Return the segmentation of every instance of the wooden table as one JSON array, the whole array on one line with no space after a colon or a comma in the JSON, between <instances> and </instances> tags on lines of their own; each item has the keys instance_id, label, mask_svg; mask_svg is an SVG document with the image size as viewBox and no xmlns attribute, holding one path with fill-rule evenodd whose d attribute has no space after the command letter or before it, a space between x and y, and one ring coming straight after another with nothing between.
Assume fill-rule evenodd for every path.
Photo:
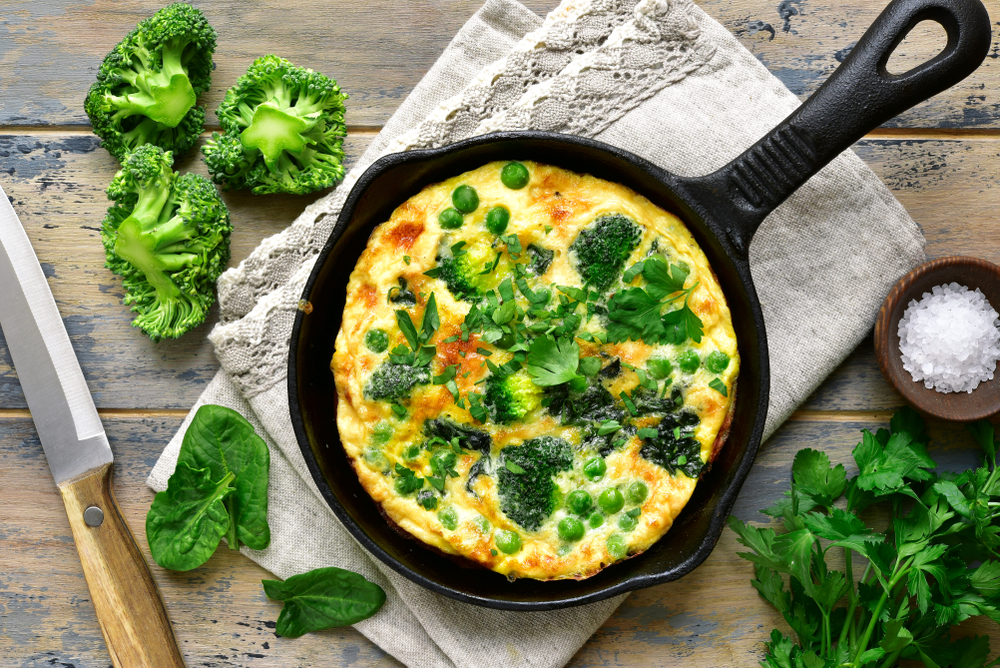
<instances>
[{"instance_id":1,"label":"wooden table","mask_svg":"<svg viewBox=\"0 0 1000 668\"><path fill-rule=\"evenodd\" d=\"M143 480L187 411L218 367L206 337L211 322L180 340L154 344L131 327L119 282L104 267L98 227L108 203L103 192L117 166L90 131L81 103L104 54L138 21L160 5L136 0L7 0L0 11L0 179L27 230L48 278L115 452L118 500L145 550L144 518L152 497ZM213 89L203 98L211 111L254 56L272 51L335 77L349 94L348 163L358 156L478 4L480 0L297 0L293 2L199 1L219 33ZM0 349L0 666L91 668L110 665L60 499L53 484L5 346ZM854 147L923 228L930 257L965 253L1000 263L1000 48L995 41L989 59L971 78L866 137ZM572 666L752 666L762 654L762 641L780 619L750 586L751 566L736 557L737 542L727 529L709 561L684 580L634 593L575 656ZM258 580L268 574L242 556L221 549L205 566L184 574L153 568L189 666L390 666L398 663L351 628L331 630L290 641L272 632L280 605L265 598ZM796 94L805 97L833 70L885 3L868 0L700 0L700 5L731 31ZM878 374L870 341L863 343L763 448L734 512L750 521L786 488L792 455L801 447L823 448L836 461L848 462L860 429L886 425L893 409L902 403ZM283 229L312 198L226 194L234 219L233 262L239 262L264 238ZM952 469L976 463L970 438L957 426L932 422L933 456ZM917 31L898 51L914 63L943 45L943 30ZM992 623L964 624L959 633L992 633ZM556 0L525 0L530 9L544 14ZM204 165L194 154L179 167L204 173ZM994 20L1000 19L1000 0L986 0ZM1000 636L994 634L991 657L1000 652ZM209 131L218 125L209 112Z\"/></svg>"}]
</instances>

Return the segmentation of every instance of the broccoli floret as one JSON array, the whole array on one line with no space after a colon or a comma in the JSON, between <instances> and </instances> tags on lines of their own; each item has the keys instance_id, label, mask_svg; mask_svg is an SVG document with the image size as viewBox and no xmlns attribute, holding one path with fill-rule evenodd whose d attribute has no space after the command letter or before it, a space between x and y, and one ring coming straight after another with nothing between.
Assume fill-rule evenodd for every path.
<instances>
[{"instance_id":1,"label":"broccoli floret","mask_svg":"<svg viewBox=\"0 0 1000 668\"><path fill-rule=\"evenodd\" d=\"M215 133L202 149L212 178L227 189L251 189L254 194L282 193L304 194L332 186L344 176L342 140L346 133L343 102L348 97L342 93L336 81L310 69L303 68L275 55L265 55L256 60L226 95L216 114L226 134Z\"/></svg>"},{"instance_id":2,"label":"broccoli floret","mask_svg":"<svg viewBox=\"0 0 1000 668\"><path fill-rule=\"evenodd\" d=\"M523 419L541 405L542 390L533 382L527 372L523 369L515 373L504 377L490 376L487 381L483 402L489 410L492 420L497 423L508 424Z\"/></svg>"},{"instance_id":3,"label":"broccoli floret","mask_svg":"<svg viewBox=\"0 0 1000 668\"><path fill-rule=\"evenodd\" d=\"M507 253L501 254L486 241L480 240L469 246L464 246L456 250L448 249L438 258L440 271L437 275L447 286L449 290L456 298L475 303L479 301L485 293L494 290L499 283L498 277L507 274L512 267Z\"/></svg>"},{"instance_id":4,"label":"broccoli floret","mask_svg":"<svg viewBox=\"0 0 1000 668\"><path fill-rule=\"evenodd\" d=\"M165 7L141 22L106 56L99 69L96 82L90 88L84 105L95 132L102 140L101 144L123 163L128 153L145 144L153 144L175 153L183 152L195 144L204 125L205 109L195 106L197 95L208 90L213 67L212 56L216 43L216 34L201 11L187 4L178 2Z\"/></svg>"},{"instance_id":5,"label":"broccoli floret","mask_svg":"<svg viewBox=\"0 0 1000 668\"><path fill-rule=\"evenodd\" d=\"M640 450L640 455L647 460L662 467L674 475L679 470L684 472L688 477L697 478L704 467L701 457L701 445L694 437L694 429L701 422L695 413L688 411L667 414L658 426L657 436L652 439L645 439Z\"/></svg>"},{"instance_id":6,"label":"broccoli floret","mask_svg":"<svg viewBox=\"0 0 1000 668\"><path fill-rule=\"evenodd\" d=\"M171 168L172 154L154 145L143 145L129 155L107 189L108 197L114 201L102 224L102 238L106 253L106 266L122 278L126 294L123 301L139 314L132 323L155 340L178 337L203 322L214 299L213 286L229 260L230 221L229 213L214 185L204 177L192 174L176 175Z\"/></svg>"},{"instance_id":7,"label":"broccoli floret","mask_svg":"<svg viewBox=\"0 0 1000 668\"><path fill-rule=\"evenodd\" d=\"M537 276L542 276L547 271L553 260L555 253L553 250L545 248L536 244L530 244L527 248L527 253L529 260L529 267L532 273Z\"/></svg>"},{"instance_id":8,"label":"broccoli floret","mask_svg":"<svg viewBox=\"0 0 1000 668\"><path fill-rule=\"evenodd\" d=\"M576 258L578 270L585 283L598 290L606 290L623 272L624 264L639 243L642 235L642 229L631 219L621 214L613 214L599 217L593 226L581 231L577 238L570 247Z\"/></svg>"},{"instance_id":9,"label":"broccoli floret","mask_svg":"<svg viewBox=\"0 0 1000 668\"><path fill-rule=\"evenodd\" d=\"M524 442L521 446L508 446L502 450L503 464L498 467L498 485L502 511L513 521L528 531L536 531L555 508L555 495L556 487L553 477L556 473L570 469L573 463L573 454L570 444L565 440L548 436L544 436Z\"/></svg>"},{"instance_id":10,"label":"broccoli floret","mask_svg":"<svg viewBox=\"0 0 1000 668\"><path fill-rule=\"evenodd\" d=\"M364 393L367 398L375 400L396 400L408 397L415 384L428 384L431 380L430 370L426 367L416 367L405 364L390 361L386 361L373 372L364 389Z\"/></svg>"}]
</instances>

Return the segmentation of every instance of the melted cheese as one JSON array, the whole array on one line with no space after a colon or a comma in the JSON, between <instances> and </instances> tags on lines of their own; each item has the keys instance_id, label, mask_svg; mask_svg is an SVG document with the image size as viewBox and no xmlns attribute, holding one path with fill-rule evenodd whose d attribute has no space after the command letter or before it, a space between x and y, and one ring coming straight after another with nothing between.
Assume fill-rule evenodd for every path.
<instances>
[{"instance_id":1,"label":"melted cheese","mask_svg":"<svg viewBox=\"0 0 1000 668\"><path fill-rule=\"evenodd\" d=\"M571 244L601 216L621 214L639 223L643 233L625 268L654 253L691 268L685 287L695 286L687 303L703 323L704 335L699 343L650 345L641 341L599 344L584 334L601 335L605 326L600 315L587 319L575 336L582 356L600 355L606 365L617 358L624 366L618 377L599 380L614 397L635 392L650 357L675 360L670 387L657 392L681 388L684 409L699 418L694 431L703 462L710 462L718 440L724 439L734 400L733 390L739 369L737 341L724 295L701 249L680 220L624 186L529 161L530 185L517 191L504 187L499 176L504 163L496 162L429 187L400 205L373 233L349 280L344 316L332 364L338 392L337 419L342 443L365 489L393 521L416 538L444 552L462 556L507 576L546 579L587 577L619 559L638 554L663 537L698 483L679 469L671 471L641 456L642 440L634 433L605 457L606 473L596 481L584 475L583 463L597 454L583 446L583 428L564 424L539 403L523 419L510 424L480 423L470 414L468 399L460 408L447 385L420 384L400 403L406 416L397 416L390 401L367 398L364 387L390 352L373 352L364 342L370 329L388 332L390 350L407 342L397 323L390 292L398 296L401 277L418 302L407 309L418 328L430 294L435 294L441 325L428 343L438 348L429 373L442 374L448 365L457 365L454 379L460 398L479 391L490 372L485 360L498 365L515 357L473 335L463 340L461 326L473 303L454 296L440 276L428 277L457 243L478 266L496 268L476 278L482 288L491 290L512 273L516 261L484 224L490 208L503 204L512 214L504 235L516 234L522 250L533 244L555 252L551 263L542 276L528 276L532 288L584 285ZM497 480L503 449L540 436L562 437L574 450L572 467L555 475L555 510L533 531L519 525L504 513ZM424 483L437 502L432 510L419 502L417 494L396 492L397 463L423 478L434 475L423 429L426 420L442 417L480 429L492 437L489 472L469 483L469 471L484 455L468 448L456 455L455 476L445 476L443 494ZM558 523L572 514L564 500L573 490L586 490L596 502L601 492L614 486L624 493L638 480L650 490L641 505L628 501L619 512L582 520L586 530L581 541L568 542L559 538ZM462 183L474 187L481 202L457 230L441 229L437 214L452 206L451 193ZM522 547L511 555L497 548L497 530L516 531ZM703 363L692 374L681 371L675 362L684 351L696 351ZM703 362L712 350L727 354L731 361L721 374L708 370ZM655 427L659 418L645 417L631 420L633 428ZM516 303L524 310L529 304L519 292ZM619 278L607 294L623 288ZM624 555L613 546L625 545Z\"/></svg>"}]
</instances>

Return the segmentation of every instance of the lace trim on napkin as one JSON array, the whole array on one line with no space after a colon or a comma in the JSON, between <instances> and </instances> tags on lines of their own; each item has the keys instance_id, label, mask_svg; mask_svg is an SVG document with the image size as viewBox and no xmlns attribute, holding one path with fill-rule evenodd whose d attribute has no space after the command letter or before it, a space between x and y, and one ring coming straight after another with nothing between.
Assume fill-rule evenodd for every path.
<instances>
[{"instance_id":1,"label":"lace trim on napkin","mask_svg":"<svg viewBox=\"0 0 1000 668\"><path fill-rule=\"evenodd\" d=\"M543 129L592 136L663 88L677 82L709 61L715 50L701 43L690 0L642 0L637 3L569 0L551 14L542 27L526 36L510 55L489 68L458 95L441 105L425 122L392 143L385 153L441 145L497 129ZM358 164L333 194L309 207L287 230L264 241L246 262L222 276L219 283L223 320L209 336L223 367L248 399L284 380L288 343L298 301L316 256L324 244L349 191L367 165ZM247 315L231 309L228 297L242 284L260 296ZM520 84L525 92L511 105L507 105L512 93ZM482 115L506 107L491 120ZM562 66L558 72L538 68ZM474 128L471 119L482 119Z\"/></svg>"}]
</instances>

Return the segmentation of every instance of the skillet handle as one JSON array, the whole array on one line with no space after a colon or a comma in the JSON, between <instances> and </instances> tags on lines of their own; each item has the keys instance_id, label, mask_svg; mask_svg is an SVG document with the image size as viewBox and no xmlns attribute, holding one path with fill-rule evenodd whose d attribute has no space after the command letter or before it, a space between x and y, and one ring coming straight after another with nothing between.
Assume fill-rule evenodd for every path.
<instances>
[{"instance_id":1,"label":"skillet handle","mask_svg":"<svg viewBox=\"0 0 1000 668\"><path fill-rule=\"evenodd\" d=\"M735 160L714 173L688 182L717 220L727 221L726 233L735 250L746 256L751 237L765 217L819 170L864 135L900 113L961 81L979 67L989 50L992 37L989 15L980 0L895 0L886 7L829 79L792 114ZM891 53L914 26L925 20L937 21L947 32L947 45L939 55L901 75L890 74L885 68Z\"/></svg>"}]
</instances>

